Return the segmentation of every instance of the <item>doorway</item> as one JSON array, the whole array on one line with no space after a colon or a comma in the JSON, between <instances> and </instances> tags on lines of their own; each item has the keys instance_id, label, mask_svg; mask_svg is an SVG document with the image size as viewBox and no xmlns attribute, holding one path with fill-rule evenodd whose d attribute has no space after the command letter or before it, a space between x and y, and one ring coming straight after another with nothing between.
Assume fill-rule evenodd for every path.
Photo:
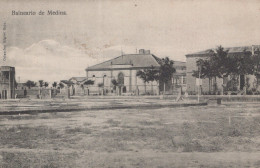
<instances>
[{"instance_id":1,"label":"doorway","mask_svg":"<svg viewBox=\"0 0 260 168\"><path fill-rule=\"evenodd\" d=\"M240 75L240 90L244 90L243 89L245 85L245 75Z\"/></svg>"},{"instance_id":2,"label":"doorway","mask_svg":"<svg viewBox=\"0 0 260 168\"><path fill-rule=\"evenodd\" d=\"M124 75L121 71L118 75L118 81L119 95L123 94L122 93L122 92L124 85Z\"/></svg>"}]
</instances>

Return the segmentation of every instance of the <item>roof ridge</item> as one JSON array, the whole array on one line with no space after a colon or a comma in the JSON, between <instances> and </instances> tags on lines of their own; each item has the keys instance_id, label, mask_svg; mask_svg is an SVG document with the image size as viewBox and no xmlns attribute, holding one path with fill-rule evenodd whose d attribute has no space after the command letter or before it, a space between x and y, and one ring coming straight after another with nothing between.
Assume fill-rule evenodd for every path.
<instances>
[{"instance_id":1,"label":"roof ridge","mask_svg":"<svg viewBox=\"0 0 260 168\"><path fill-rule=\"evenodd\" d=\"M252 45L250 46L243 46L229 47L225 47L221 46L225 49L223 50L229 50L242 48L247 49L252 47L253 46L257 48L260 48L260 45ZM202 54L203 55L207 53L204 53L211 50L216 51L216 48L213 48L209 49L203 50L189 54L186 54L186 56L189 55L198 55ZM233 53L232 51L231 53Z\"/></svg>"},{"instance_id":2,"label":"roof ridge","mask_svg":"<svg viewBox=\"0 0 260 168\"><path fill-rule=\"evenodd\" d=\"M96 66L101 65L107 63L111 61L112 62L117 59L120 59L120 57L129 56L138 56L138 55L142 56L146 55L144 56L151 56L155 59L156 63L158 63L157 59L161 59L157 57L152 54L142 54L136 53L138 54L126 54L118 56L112 59L110 59L106 61L93 65L85 69L86 70L93 68Z\"/></svg>"}]
</instances>

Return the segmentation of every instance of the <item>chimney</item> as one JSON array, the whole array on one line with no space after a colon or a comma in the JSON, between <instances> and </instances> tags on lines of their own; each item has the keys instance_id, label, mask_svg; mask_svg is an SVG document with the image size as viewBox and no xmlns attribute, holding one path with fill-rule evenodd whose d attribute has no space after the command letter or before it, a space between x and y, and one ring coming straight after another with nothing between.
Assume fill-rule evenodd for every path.
<instances>
[{"instance_id":1,"label":"chimney","mask_svg":"<svg viewBox=\"0 0 260 168\"><path fill-rule=\"evenodd\" d=\"M254 45L252 45L252 51L251 52L253 56L254 54Z\"/></svg>"},{"instance_id":2,"label":"chimney","mask_svg":"<svg viewBox=\"0 0 260 168\"><path fill-rule=\"evenodd\" d=\"M150 50L145 50L145 54L150 54Z\"/></svg>"},{"instance_id":3,"label":"chimney","mask_svg":"<svg viewBox=\"0 0 260 168\"><path fill-rule=\"evenodd\" d=\"M145 50L143 49L139 49L139 54L145 54Z\"/></svg>"}]
</instances>

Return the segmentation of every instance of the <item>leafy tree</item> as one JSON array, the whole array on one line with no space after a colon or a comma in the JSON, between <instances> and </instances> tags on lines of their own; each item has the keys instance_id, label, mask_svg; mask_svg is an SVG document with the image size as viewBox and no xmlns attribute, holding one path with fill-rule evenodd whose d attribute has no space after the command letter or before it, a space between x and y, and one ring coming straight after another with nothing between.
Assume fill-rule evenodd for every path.
<instances>
[{"instance_id":1,"label":"leafy tree","mask_svg":"<svg viewBox=\"0 0 260 168\"><path fill-rule=\"evenodd\" d=\"M255 50L255 54L254 54L252 59L254 60L254 74L256 77L256 85L259 85L260 71L260 54L259 47L256 52Z\"/></svg>"},{"instance_id":2,"label":"leafy tree","mask_svg":"<svg viewBox=\"0 0 260 168\"><path fill-rule=\"evenodd\" d=\"M48 82L44 82L44 86L45 88L48 87L49 83L48 85Z\"/></svg>"},{"instance_id":3,"label":"leafy tree","mask_svg":"<svg viewBox=\"0 0 260 168\"><path fill-rule=\"evenodd\" d=\"M111 82L113 86L113 90L116 90L116 88L119 84L117 80L116 79L112 79Z\"/></svg>"},{"instance_id":4,"label":"leafy tree","mask_svg":"<svg viewBox=\"0 0 260 168\"><path fill-rule=\"evenodd\" d=\"M162 83L163 81L164 86L164 90L163 92L165 95L165 87L166 83L172 79L173 73L177 72L176 71L176 69L172 66L174 65L174 61L170 60L167 56L165 59L164 57L161 61L161 64L159 70L159 79Z\"/></svg>"},{"instance_id":5,"label":"leafy tree","mask_svg":"<svg viewBox=\"0 0 260 168\"><path fill-rule=\"evenodd\" d=\"M216 93L217 87L216 80L218 76L218 78L222 78L230 73L231 70L229 70L235 66L229 67L229 65L232 61L228 56L228 51L225 51L223 47L222 46L218 46L215 53L213 50L209 51L209 57L205 59L199 59L196 63L198 67L198 70L194 71L193 72L193 76L198 78L198 77L200 73L200 78L204 78L202 79L208 78L209 80L209 91L211 91L212 82L211 84L211 82L213 78L215 82L214 85L214 90Z\"/></svg>"},{"instance_id":6,"label":"leafy tree","mask_svg":"<svg viewBox=\"0 0 260 168\"><path fill-rule=\"evenodd\" d=\"M57 87L57 82L55 82L51 85L55 88Z\"/></svg>"},{"instance_id":7,"label":"leafy tree","mask_svg":"<svg viewBox=\"0 0 260 168\"><path fill-rule=\"evenodd\" d=\"M85 94L84 85L86 85L87 86L95 84L94 83L94 81L92 80L88 80L84 82L81 86L81 87L84 91Z\"/></svg>"},{"instance_id":8,"label":"leafy tree","mask_svg":"<svg viewBox=\"0 0 260 168\"><path fill-rule=\"evenodd\" d=\"M15 79L14 83L16 90L18 86L18 84L16 80Z\"/></svg>"},{"instance_id":9,"label":"leafy tree","mask_svg":"<svg viewBox=\"0 0 260 168\"><path fill-rule=\"evenodd\" d=\"M31 87L35 87L36 85L37 84L33 81L29 80L24 84L30 89Z\"/></svg>"},{"instance_id":10,"label":"leafy tree","mask_svg":"<svg viewBox=\"0 0 260 168\"><path fill-rule=\"evenodd\" d=\"M254 61L252 56L251 58L251 54L245 51L244 51L242 55L237 55L239 56L232 57L232 63L236 65L234 69L232 69L231 73L239 75L243 75L252 74L254 73Z\"/></svg>"},{"instance_id":11,"label":"leafy tree","mask_svg":"<svg viewBox=\"0 0 260 168\"><path fill-rule=\"evenodd\" d=\"M99 83L98 86L100 88L101 88L105 85L103 83Z\"/></svg>"},{"instance_id":12,"label":"leafy tree","mask_svg":"<svg viewBox=\"0 0 260 168\"><path fill-rule=\"evenodd\" d=\"M144 82L144 86L145 92L146 94L146 83L150 81L149 80L147 74L147 70L139 70L138 72L137 70L136 76L140 77L143 81Z\"/></svg>"},{"instance_id":13,"label":"leafy tree","mask_svg":"<svg viewBox=\"0 0 260 168\"><path fill-rule=\"evenodd\" d=\"M58 85L58 86L60 89L64 88L64 84L60 82Z\"/></svg>"},{"instance_id":14,"label":"leafy tree","mask_svg":"<svg viewBox=\"0 0 260 168\"><path fill-rule=\"evenodd\" d=\"M141 78L144 82L145 86L145 93L146 91L146 83L152 82L151 83L151 85L153 81L159 81L159 70L157 69L154 68L156 67L151 66L151 68L143 70L139 70L136 75Z\"/></svg>"},{"instance_id":15,"label":"leafy tree","mask_svg":"<svg viewBox=\"0 0 260 168\"><path fill-rule=\"evenodd\" d=\"M152 66L148 69L138 71L136 75L142 79L144 81L145 85L145 92L146 90L146 83L152 82L155 81L159 81L163 83L164 85L164 92L162 93L165 93L165 87L166 83L172 79L173 73L177 72L176 71L176 69L172 66L174 65L174 61L169 59L170 58L166 57L160 60L160 66L158 70L156 69Z\"/></svg>"},{"instance_id":16,"label":"leafy tree","mask_svg":"<svg viewBox=\"0 0 260 168\"><path fill-rule=\"evenodd\" d=\"M253 74L257 75L258 73L259 68L260 56L259 57L257 53L253 56L251 56L251 53L244 50L242 54L234 55L228 55L228 50L223 50L225 49L221 46L217 47L216 52L212 51L209 53L209 57L206 59L201 59L197 61L197 66L200 66L201 68L200 70L201 78L210 78L208 79L214 78L216 83L216 78L222 78L231 75L231 76L235 76ZM198 75L198 71L193 71L193 76L197 77ZM216 92L217 87L215 82L215 89L214 89Z\"/></svg>"},{"instance_id":17,"label":"leafy tree","mask_svg":"<svg viewBox=\"0 0 260 168\"><path fill-rule=\"evenodd\" d=\"M192 75L197 78L201 78L203 79L208 78L209 80L209 93L211 90L212 82L212 78L216 77L215 76L214 68L214 64L211 64L213 63L209 61L211 60L205 59L200 59L196 61L197 67L198 65L198 70L195 71L194 70Z\"/></svg>"},{"instance_id":18,"label":"leafy tree","mask_svg":"<svg viewBox=\"0 0 260 168\"><path fill-rule=\"evenodd\" d=\"M86 80L88 81L84 82L84 85L93 85L94 83L94 81L92 80Z\"/></svg>"},{"instance_id":19,"label":"leafy tree","mask_svg":"<svg viewBox=\"0 0 260 168\"><path fill-rule=\"evenodd\" d=\"M43 80L39 80L39 84L41 88L42 86L43 88L44 82Z\"/></svg>"},{"instance_id":20,"label":"leafy tree","mask_svg":"<svg viewBox=\"0 0 260 168\"><path fill-rule=\"evenodd\" d=\"M164 86L163 93L165 93L165 84L172 79L173 73L177 72L176 71L174 67L173 68L174 61L170 60L168 57L164 57L166 58L161 59L160 64L160 66L158 70L156 69L152 66L148 69L142 70L137 71L136 75L142 79L144 81L145 85L145 93L146 91L146 83L148 83L154 81L158 81L162 82Z\"/></svg>"}]
</instances>

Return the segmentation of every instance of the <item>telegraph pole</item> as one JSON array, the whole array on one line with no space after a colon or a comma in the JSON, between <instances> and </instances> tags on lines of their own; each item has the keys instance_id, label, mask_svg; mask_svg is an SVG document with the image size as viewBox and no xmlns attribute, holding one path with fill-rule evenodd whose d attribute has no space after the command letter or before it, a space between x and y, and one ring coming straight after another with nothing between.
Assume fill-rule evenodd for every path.
<instances>
[{"instance_id":1,"label":"telegraph pole","mask_svg":"<svg viewBox=\"0 0 260 168\"><path fill-rule=\"evenodd\" d=\"M200 75L201 67L199 65L198 70L198 102L199 104L200 96Z\"/></svg>"}]
</instances>

